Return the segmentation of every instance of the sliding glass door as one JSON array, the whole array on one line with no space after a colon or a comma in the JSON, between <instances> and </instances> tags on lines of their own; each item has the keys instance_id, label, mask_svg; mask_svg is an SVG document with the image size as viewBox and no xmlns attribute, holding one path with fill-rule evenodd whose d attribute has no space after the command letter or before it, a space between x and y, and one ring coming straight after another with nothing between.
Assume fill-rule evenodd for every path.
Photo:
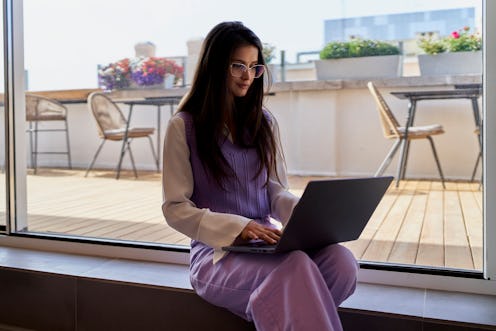
<instances>
[{"instance_id":1,"label":"sliding glass door","mask_svg":"<svg viewBox=\"0 0 496 331\"><path fill-rule=\"evenodd\" d=\"M103 92L114 100L128 119L130 115L129 99L166 95L183 96L189 88L202 40L211 27L223 20L241 20L258 34L272 53L269 67L273 75L272 94L267 97L267 106L278 120L290 178L290 190L300 195L308 179L373 176L393 143L382 136L379 119L365 80L344 78L328 82L318 79L315 63L323 46L334 38L375 38L377 31L390 31L379 35L388 42L403 45L402 76L393 78L375 78L383 95L401 121L407 116L408 100L397 98L391 91L453 89L467 84L484 90L477 102L482 113L487 84L482 73L456 74L431 78L422 75L419 68L417 38L430 34L447 38L464 26L438 31L439 25L446 26L463 18L469 29L484 38L482 1L421 5L412 0L401 7L375 6L367 10L366 1L353 0L334 2L316 0L304 3L309 8L305 17L289 2L276 30L273 25L273 14L281 10L280 5L256 1L252 7L266 10L238 11L242 6L236 2L168 1L162 5L154 1L142 1L138 12L135 1L96 0L81 2L24 0L20 42L24 65L15 75L22 76L23 92L55 99L67 109L72 164L70 168L65 154L38 154L34 165L32 151L34 142L28 135L23 94L16 107L16 153L17 221L15 229L20 235L96 241L188 251L190 239L168 227L161 213L161 180L147 142L134 141L132 145L138 171L136 179L128 155L123 158L121 178L116 179L116 169L123 143L110 141L104 145L91 172L86 172L101 142L95 121L88 110L87 97L92 92ZM438 123L445 127L445 134L434 138L447 182L443 188L427 141L412 142L405 178L390 189L359 240L346 244L363 264L389 268L404 267L446 272L453 271L481 275L484 269L484 237L483 216L489 193L481 183L482 179L490 180L491 176L483 172L490 158L474 166L480 153L479 134L475 129L471 103L466 100L437 100L418 102L415 125ZM129 64L150 56L165 58L181 68L183 75L175 77L170 85L139 86L127 76L126 84L109 86L108 82L116 79L123 67L132 70ZM159 151L169 117L177 108L138 105L132 110L131 126L154 126L153 148ZM40 133L36 144L39 151L65 149L64 133ZM492 123L486 121L484 148L491 145ZM332 23L341 26L339 37L334 36L328 28ZM409 36L403 35L406 23L417 30ZM385 174L396 175L397 158ZM0 144L0 162L5 163L4 146ZM53 123L39 123L44 129ZM308 23L294 24L308 18Z\"/></svg>"}]
</instances>

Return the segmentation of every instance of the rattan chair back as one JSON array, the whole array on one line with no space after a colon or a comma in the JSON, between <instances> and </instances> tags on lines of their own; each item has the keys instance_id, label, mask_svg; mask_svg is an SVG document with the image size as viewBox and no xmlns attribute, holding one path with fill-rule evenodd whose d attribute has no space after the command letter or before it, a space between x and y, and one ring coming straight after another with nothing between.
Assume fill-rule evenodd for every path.
<instances>
[{"instance_id":1,"label":"rattan chair back","mask_svg":"<svg viewBox=\"0 0 496 331\"><path fill-rule=\"evenodd\" d=\"M117 130L122 130L126 128L127 122L121 110L109 97L102 93L98 92L92 92L88 98L88 106L90 112L96 120L99 136L103 138L107 137L111 132L115 132Z\"/></svg>"},{"instance_id":2,"label":"rattan chair back","mask_svg":"<svg viewBox=\"0 0 496 331\"><path fill-rule=\"evenodd\" d=\"M379 112L380 120L382 127L384 136L389 139L394 138L398 138L402 135L399 130L400 125L393 113L381 94L376 87L372 82L368 82L367 86L373 97L375 101L377 109Z\"/></svg>"},{"instance_id":3,"label":"rattan chair back","mask_svg":"<svg viewBox=\"0 0 496 331\"><path fill-rule=\"evenodd\" d=\"M30 137L29 141L30 143L31 165L35 174L37 173L38 163L38 154L67 154L68 168L72 168L70 148L69 135L67 116L67 110L66 106L56 100L42 96L29 93L25 93L25 98L26 122L30 124L27 130ZM66 151L54 150L38 150L38 133L47 133L49 132L61 132L65 133L66 143ZM40 122L52 122L54 121L60 121L63 123L63 127L56 125L41 126Z\"/></svg>"},{"instance_id":4,"label":"rattan chair back","mask_svg":"<svg viewBox=\"0 0 496 331\"><path fill-rule=\"evenodd\" d=\"M415 139L426 139L429 141L442 183L444 188L444 177L432 137L430 136L443 134L444 130L442 126L438 124L425 125L421 126L411 126L407 128L400 125L393 113L373 82L368 82L367 86L374 99L378 111L380 116L384 137L388 139L394 139L396 140L386 157L374 175L378 176L382 175L391 162L401 143L403 143L403 151L399 160L398 173L396 185L398 187L399 180L404 178L407 164L408 152L410 140Z\"/></svg>"},{"instance_id":5,"label":"rattan chair back","mask_svg":"<svg viewBox=\"0 0 496 331\"><path fill-rule=\"evenodd\" d=\"M26 121L58 121L65 120L67 113L67 108L62 104L56 100L37 95L30 94L26 94Z\"/></svg>"}]
</instances>

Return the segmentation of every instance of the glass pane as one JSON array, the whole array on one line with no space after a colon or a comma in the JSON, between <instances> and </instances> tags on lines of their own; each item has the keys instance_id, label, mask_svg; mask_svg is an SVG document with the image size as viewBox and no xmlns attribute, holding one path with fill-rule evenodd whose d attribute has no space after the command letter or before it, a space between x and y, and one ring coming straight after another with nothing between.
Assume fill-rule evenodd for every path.
<instances>
[{"instance_id":1,"label":"glass pane","mask_svg":"<svg viewBox=\"0 0 496 331\"><path fill-rule=\"evenodd\" d=\"M94 0L82 2L24 0L25 61L28 93L59 100L67 109L70 162L65 131L39 131L35 140L35 128L64 130L64 122L29 120L26 126L31 129L26 135L26 155L28 167L27 223L18 227L26 231L159 244L189 245L189 239L168 227L161 213L161 180L152 151L160 156L167 121L191 83L202 40L215 23L225 20L240 20L255 31L266 45L273 82L273 95L267 96L267 106L279 122L292 191L299 196L310 179L374 176L394 142L394 134L384 136L376 106L365 82L372 79L402 126L407 118L409 97L390 93L453 90L478 92L481 82L480 68L469 72L435 73L436 78L421 72L419 38L453 37L452 32L481 34L481 0L427 4L423 1L369 6L367 1L307 1L304 5L314 9L300 15L301 7L279 2L251 1L249 7L265 10L246 10L246 3L233 1L168 1L161 4L151 0L141 1L137 10L135 1ZM478 118L473 106L480 106L480 94L472 105L470 97L417 102L415 125L430 129L445 179L444 189L428 139L412 139L404 180L391 187L358 240L347 244L359 260L368 261L472 270L482 270L482 198ZM325 44L334 40L348 41L352 35L356 39L379 39L400 46L403 55L392 74L400 77L384 77L385 71L363 78L378 65L371 64L360 70L358 79L346 76L351 70L346 69L335 78L321 78L319 70L319 54ZM96 152L102 142L93 115L87 110L86 97L99 88L114 101L132 125L154 128L152 150L147 139L134 139L132 148L138 174L136 179L128 153L124 155L121 171L116 179L123 141L106 141L98 156ZM166 78L142 75L138 70L151 56L158 57L152 65L170 64L174 72ZM383 174L396 176L400 149ZM467 67L467 59L463 65L450 65L451 69ZM417 135L412 138L426 138L417 127ZM475 63L481 63L481 53L476 53ZM434 130L433 124L440 124L444 130ZM94 159L93 169L86 175L86 171ZM274 30L275 14L278 28ZM142 99L167 96L161 99Z\"/></svg>"}]
</instances>

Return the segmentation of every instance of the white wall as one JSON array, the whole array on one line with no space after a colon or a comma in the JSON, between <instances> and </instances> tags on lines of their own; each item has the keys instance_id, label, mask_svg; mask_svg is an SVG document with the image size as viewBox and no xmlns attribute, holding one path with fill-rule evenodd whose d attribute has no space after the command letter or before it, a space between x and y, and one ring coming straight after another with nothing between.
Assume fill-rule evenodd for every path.
<instances>
[{"instance_id":1,"label":"white wall","mask_svg":"<svg viewBox=\"0 0 496 331\"><path fill-rule=\"evenodd\" d=\"M307 90L279 92L269 98L268 107L275 115L279 122L289 172L296 174L315 174L344 176L361 175L373 175L386 155L393 142L383 137L378 115L372 99L366 88L331 90ZM420 101L417 106L416 125L439 123L443 125L446 133L434 138L441 164L446 178L461 179L470 178L479 152L479 147L474 130L475 126L470 100L440 100L438 101ZM406 176L421 178L438 178L438 173L428 140L412 141ZM409 89L411 88L380 88L401 123L405 120L408 102L394 97L388 92ZM396 174L396 156L386 173Z\"/></svg>"},{"instance_id":2,"label":"white wall","mask_svg":"<svg viewBox=\"0 0 496 331\"><path fill-rule=\"evenodd\" d=\"M295 174L353 176L372 175L379 166L393 142L383 138L377 111L370 95L363 82L314 81L309 82L274 83L274 95L267 98L267 106L278 120L289 172ZM416 125L438 123L444 126L446 133L434 138L446 179L469 179L479 151L477 139L474 133L474 123L470 100L440 100L436 101L420 101L417 106ZM85 104L69 105L69 126L73 163L74 167L87 168L100 142L94 121L90 115ZM412 79L400 78L379 82L380 89L401 123L406 117L408 102L394 97L389 92L402 90L434 88L451 88L448 84L433 80L432 86L425 86L425 80L417 77ZM429 144L426 140L412 141L407 173L407 177L426 178L439 178ZM149 170L155 169L148 141L144 139L136 139L132 145L137 167ZM132 126L155 126L157 121L157 111L155 106L135 106L132 119ZM107 142L97 161L96 167L111 168L116 166L122 144L115 142ZM64 138L62 134L50 133L40 138L40 148L51 144L55 148L63 148ZM40 155L39 165L66 167L66 161L64 156ZM171 113L166 105L161 111L161 142ZM396 175L396 157L386 173ZM130 168L130 158L126 157L123 167ZM127 113L128 106L121 104L122 109ZM156 148L156 133L152 140Z\"/></svg>"}]
</instances>

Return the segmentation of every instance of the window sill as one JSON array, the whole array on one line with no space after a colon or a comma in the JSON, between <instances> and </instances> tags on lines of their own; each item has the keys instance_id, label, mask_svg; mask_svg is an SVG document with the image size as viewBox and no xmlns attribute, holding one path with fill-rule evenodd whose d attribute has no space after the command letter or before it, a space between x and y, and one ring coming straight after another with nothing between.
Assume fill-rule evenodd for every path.
<instances>
[{"instance_id":1,"label":"window sill","mask_svg":"<svg viewBox=\"0 0 496 331\"><path fill-rule=\"evenodd\" d=\"M340 312L345 320L357 321L357 314L363 321L363 316L398 319L412 323L431 323L435 321L442 324L453 324L496 330L496 296L491 295L471 294L456 292L373 284L360 282L354 295L341 305ZM76 279L94 280L119 284L127 284L193 293L189 280L188 265L159 262L138 261L126 259L89 256L7 247L0 247L0 269L20 270L45 274L76 277Z\"/></svg>"}]
</instances>

